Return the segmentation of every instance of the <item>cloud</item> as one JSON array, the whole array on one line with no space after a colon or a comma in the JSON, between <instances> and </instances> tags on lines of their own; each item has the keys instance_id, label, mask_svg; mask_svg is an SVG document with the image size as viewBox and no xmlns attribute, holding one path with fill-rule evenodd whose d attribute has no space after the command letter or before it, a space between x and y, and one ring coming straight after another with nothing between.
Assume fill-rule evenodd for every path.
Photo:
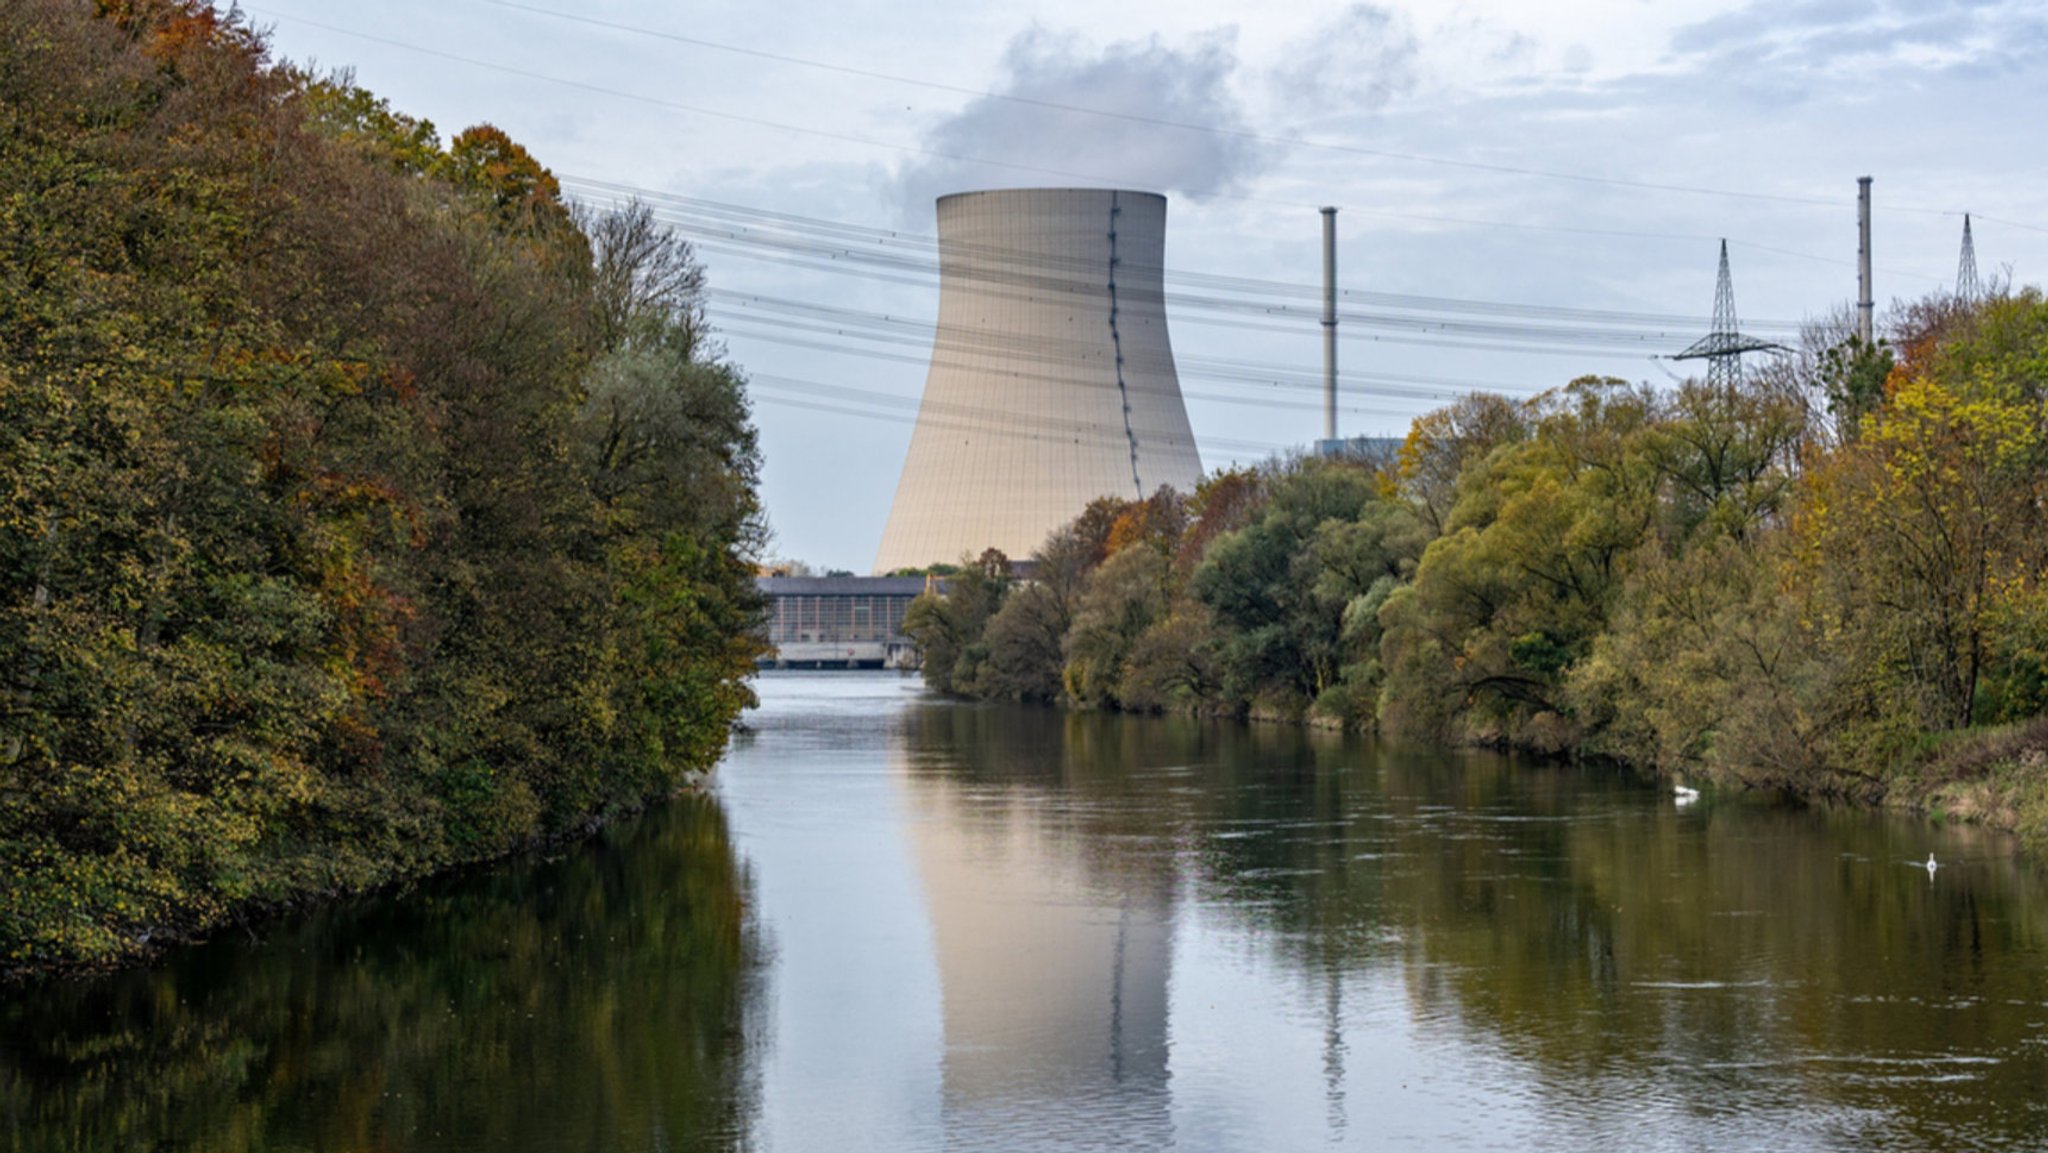
<instances>
[{"instance_id":1,"label":"cloud","mask_svg":"<svg viewBox=\"0 0 2048 1153\"><path fill-rule=\"evenodd\" d=\"M1155 38L1093 50L1077 37L1034 28L1013 38L1003 58L1004 77L991 96L978 98L928 132L923 145L937 155L910 164L898 173L897 188L906 220L928 222L934 198L947 193L996 187L1111 186L1182 194L1198 199L1236 190L1260 161L1263 150L1255 141L1229 133L1249 131L1247 119L1230 83L1237 67L1232 31L1209 32L1176 49ZM1198 131L1171 125L1198 125L1221 131ZM967 158L1001 161L1002 165L979 164Z\"/></svg>"},{"instance_id":2,"label":"cloud","mask_svg":"<svg viewBox=\"0 0 2048 1153\"><path fill-rule=\"evenodd\" d=\"M1711 71L1730 61L1823 75L1833 79L1867 75L1895 77L1901 69L1923 71L1989 69L1994 71L2038 63L2048 45L2048 15L2032 0L1881 0L1876 4L1851 0L1763 0L1682 28L1672 37L1671 48L1678 57Z\"/></svg>"},{"instance_id":3,"label":"cloud","mask_svg":"<svg viewBox=\"0 0 2048 1153\"><path fill-rule=\"evenodd\" d=\"M1272 84L1284 103L1342 113L1377 110L1416 85L1419 46L1409 21L1399 11L1359 2L1345 9L1337 18L1286 49L1288 63L1272 71Z\"/></svg>"}]
</instances>

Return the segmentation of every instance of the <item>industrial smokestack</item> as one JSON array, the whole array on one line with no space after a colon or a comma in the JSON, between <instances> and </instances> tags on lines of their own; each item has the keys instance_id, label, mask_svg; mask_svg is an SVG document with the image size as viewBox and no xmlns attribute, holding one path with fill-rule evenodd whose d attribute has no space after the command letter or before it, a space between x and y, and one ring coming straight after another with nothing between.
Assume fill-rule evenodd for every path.
<instances>
[{"instance_id":1,"label":"industrial smokestack","mask_svg":"<svg viewBox=\"0 0 2048 1153\"><path fill-rule=\"evenodd\" d=\"M1858 265L1859 273L1858 322L1858 336L1866 348L1873 344L1873 322L1874 304L1871 261L1871 194L1872 176L1859 177L1859 246Z\"/></svg>"},{"instance_id":2,"label":"industrial smokestack","mask_svg":"<svg viewBox=\"0 0 2048 1153\"><path fill-rule=\"evenodd\" d=\"M958 193L937 200L941 276L938 327L919 415L875 565L877 572L958 560L993 546L1023 559L1098 496L1142 499L1165 484L1190 493L1203 475L1175 372L1163 304L1165 197L1150 193L1087 189L1025 189Z\"/></svg>"},{"instance_id":3,"label":"industrial smokestack","mask_svg":"<svg viewBox=\"0 0 2048 1153\"><path fill-rule=\"evenodd\" d=\"M1337 436L1337 366L1336 207L1322 207L1321 211L1323 224L1323 264L1324 306L1322 315L1324 375L1324 440L1334 442Z\"/></svg>"}]
</instances>

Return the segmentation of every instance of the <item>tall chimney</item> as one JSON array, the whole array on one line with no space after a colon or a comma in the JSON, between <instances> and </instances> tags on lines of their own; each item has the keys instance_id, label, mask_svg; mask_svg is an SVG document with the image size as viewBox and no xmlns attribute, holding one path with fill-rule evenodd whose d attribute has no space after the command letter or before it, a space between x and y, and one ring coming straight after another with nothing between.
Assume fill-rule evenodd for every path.
<instances>
[{"instance_id":1,"label":"tall chimney","mask_svg":"<svg viewBox=\"0 0 2048 1153\"><path fill-rule=\"evenodd\" d=\"M1322 317L1324 364L1324 440L1335 441L1337 437L1337 366L1336 207L1324 207L1320 209L1323 220L1323 258L1324 304Z\"/></svg>"},{"instance_id":2,"label":"tall chimney","mask_svg":"<svg viewBox=\"0 0 2048 1153\"><path fill-rule=\"evenodd\" d=\"M1873 345L1873 316L1874 306L1871 261L1871 194L1872 176L1858 177L1859 191L1859 243L1858 266L1859 275L1858 320L1858 335L1865 348Z\"/></svg>"}]
</instances>

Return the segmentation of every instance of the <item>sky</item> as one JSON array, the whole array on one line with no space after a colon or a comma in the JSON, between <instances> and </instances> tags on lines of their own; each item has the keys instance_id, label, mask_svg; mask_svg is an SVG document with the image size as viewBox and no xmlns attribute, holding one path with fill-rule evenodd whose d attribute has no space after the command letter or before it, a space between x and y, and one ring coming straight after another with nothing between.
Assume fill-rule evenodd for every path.
<instances>
[{"instance_id":1,"label":"sky","mask_svg":"<svg viewBox=\"0 0 2048 1153\"><path fill-rule=\"evenodd\" d=\"M1880 306L1954 288L1964 212L1970 213L1980 273L2039 285L2048 263L2048 4L1949 0L1618 0L1260 5L1224 0L1016 0L998 6L922 0L701 0L686 7L643 0L262 1L241 6L282 57L354 80L449 135L480 121L501 126L593 205L638 195L696 246L713 288L708 310L730 357L751 377L775 556L864 573L871 566L909 441L937 306L932 198L949 191L1020 186L1126 187L1168 195L1168 316L1192 425L1207 469L1253 462L1320 437L1320 205L1339 208L1340 433L1399 436L1413 417L1477 387L1524 397L1591 372L1665 385L1700 368L1667 358L1708 330L1719 241L1726 238L1743 329L1780 340L1856 298L1856 177L1873 176L1874 294Z\"/></svg>"}]
</instances>

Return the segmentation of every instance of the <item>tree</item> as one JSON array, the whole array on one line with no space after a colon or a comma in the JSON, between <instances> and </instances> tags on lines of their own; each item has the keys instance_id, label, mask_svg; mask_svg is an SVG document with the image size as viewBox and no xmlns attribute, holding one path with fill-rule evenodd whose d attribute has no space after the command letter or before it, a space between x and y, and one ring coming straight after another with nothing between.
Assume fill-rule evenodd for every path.
<instances>
[{"instance_id":1,"label":"tree","mask_svg":"<svg viewBox=\"0 0 2048 1153\"><path fill-rule=\"evenodd\" d=\"M1364 593L1372 580L1357 588L1345 583L1346 565L1370 565L1358 552L1365 539L1337 530L1318 538L1326 526L1380 518L1382 498L1374 473L1351 462L1304 458L1268 480L1268 497L1242 529L1217 537L1191 578L1190 591L1211 613L1221 632L1217 662L1226 698L1245 706L1263 697L1271 707L1298 712L1337 681L1343 660L1339 640L1344 606L1352 596ZM1327 557L1341 568L1317 589L1324 559L1316 547L1320 538L1327 545Z\"/></svg>"},{"instance_id":2,"label":"tree","mask_svg":"<svg viewBox=\"0 0 2048 1153\"><path fill-rule=\"evenodd\" d=\"M1456 498L1457 481L1470 463L1482 459L1497 447L1520 440L1528 434L1528 417L1524 407L1506 398L1490 393L1473 393L1415 420L1397 455L1397 474L1402 493L1410 500L1433 533L1441 532Z\"/></svg>"},{"instance_id":3,"label":"tree","mask_svg":"<svg viewBox=\"0 0 2048 1153\"><path fill-rule=\"evenodd\" d=\"M984 632L1010 592L1011 578L1008 558L999 550L990 547L978 558L963 556L959 570L948 578L942 592L927 592L914 599L905 612L903 630L919 648L923 681L938 692L966 696L979 694L983 668L990 655Z\"/></svg>"},{"instance_id":4,"label":"tree","mask_svg":"<svg viewBox=\"0 0 2048 1153\"><path fill-rule=\"evenodd\" d=\"M1795 455L1809 433L1806 407L1796 392L1767 378L1731 386L1718 386L1695 380L1684 382L1666 404L1659 405L1651 426L1645 432L1643 448L1665 480L1666 530L1676 544L1704 529L1742 539L1775 520L1784 505L1796 475Z\"/></svg>"},{"instance_id":5,"label":"tree","mask_svg":"<svg viewBox=\"0 0 2048 1153\"><path fill-rule=\"evenodd\" d=\"M553 236L570 230L573 224L570 212L562 201L558 180L525 149L496 126L485 123L466 129L451 141L447 155L447 172L455 185L477 196L504 229L517 233Z\"/></svg>"},{"instance_id":6,"label":"tree","mask_svg":"<svg viewBox=\"0 0 2048 1153\"><path fill-rule=\"evenodd\" d=\"M1069 697L1091 708L1117 704L1131 646L1164 612L1169 600L1169 559L1158 549L1133 546L1113 555L1096 569L1079 603L1065 645L1065 686Z\"/></svg>"},{"instance_id":7,"label":"tree","mask_svg":"<svg viewBox=\"0 0 2048 1153\"><path fill-rule=\"evenodd\" d=\"M394 111L386 100L354 84L352 74L345 71L328 78L306 83L301 94L310 128L348 140L382 158L398 171L415 177L440 171L448 162L433 122Z\"/></svg>"},{"instance_id":8,"label":"tree","mask_svg":"<svg viewBox=\"0 0 2048 1153\"><path fill-rule=\"evenodd\" d=\"M443 164L431 129L351 86L276 66L241 17L192 0L0 0L0 411L0 890L0 967L116 961L154 941L202 931L246 904L368 887L562 834L667 793L714 762L747 692L758 607L751 580L761 529L743 379L692 332L686 246L643 230L600 228L597 247L569 219L544 168L495 129L467 132Z\"/></svg>"},{"instance_id":9,"label":"tree","mask_svg":"<svg viewBox=\"0 0 2048 1153\"><path fill-rule=\"evenodd\" d=\"M1616 379L1582 378L1531 406L1539 414L1529 439L1504 443L1459 475L1457 500L1444 520L1444 532L1424 551L1412 589L1388 596L1381 612L1387 678L1381 711L1437 732L1461 715L1482 735L1501 740L1533 739L1550 746L1567 739L1561 688L1565 671L1586 654L1601 631L1625 578L1629 556L1647 537L1660 514L1661 473L1645 447L1657 413L1653 397Z\"/></svg>"},{"instance_id":10,"label":"tree","mask_svg":"<svg viewBox=\"0 0 2048 1153\"><path fill-rule=\"evenodd\" d=\"M1081 599L1100 557L1100 542L1086 537L1086 513L1082 518L1051 533L1034 558L1033 580L1012 592L984 630L989 656L980 685L987 696L1051 703L1063 698L1064 644Z\"/></svg>"},{"instance_id":11,"label":"tree","mask_svg":"<svg viewBox=\"0 0 2048 1153\"><path fill-rule=\"evenodd\" d=\"M586 214L579 222L590 238L594 265L592 288L594 323L599 347L610 351L634 342L652 339L669 347L685 361L716 358L703 345L705 337L704 303L705 273L689 243L655 220L647 204L636 199L617 211Z\"/></svg>"},{"instance_id":12,"label":"tree","mask_svg":"<svg viewBox=\"0 0 2048 1153\"><path fill-rule=\"evenodd\" d=\"M2038 590L2048 555L2048 526L2043 523L2048 477L2048 429L2044 429L2043 365L2048 363L2048 304L2030 293L1991 301L1965 324L1951 325L1945 339L1919 343L1893 373L1884 405L1864 418L1858 438L1810 475L1803 513L1811 548L1807 578L1829 591L1826 633L1855 652L1873 675L1873 687L1927 728L1968 726L1979 712L1979 689L1994 648L1990 624L2008 598L2026 598Z\"/></svg>"},{"instance_id":13,"label":"tree","mask_svg":"<svg viewBox=\"0 0 2048 1153\"><path fill-rule=\"evenodd\" d=\"M1013 590L988 622L983 634L988 656L975 683L980 695L994 698L1048 704L1058 701L1062 694L1063 639L1069 620L1058 595L1044 584L1030 583Z\"/></svg>"}]
</instances>

